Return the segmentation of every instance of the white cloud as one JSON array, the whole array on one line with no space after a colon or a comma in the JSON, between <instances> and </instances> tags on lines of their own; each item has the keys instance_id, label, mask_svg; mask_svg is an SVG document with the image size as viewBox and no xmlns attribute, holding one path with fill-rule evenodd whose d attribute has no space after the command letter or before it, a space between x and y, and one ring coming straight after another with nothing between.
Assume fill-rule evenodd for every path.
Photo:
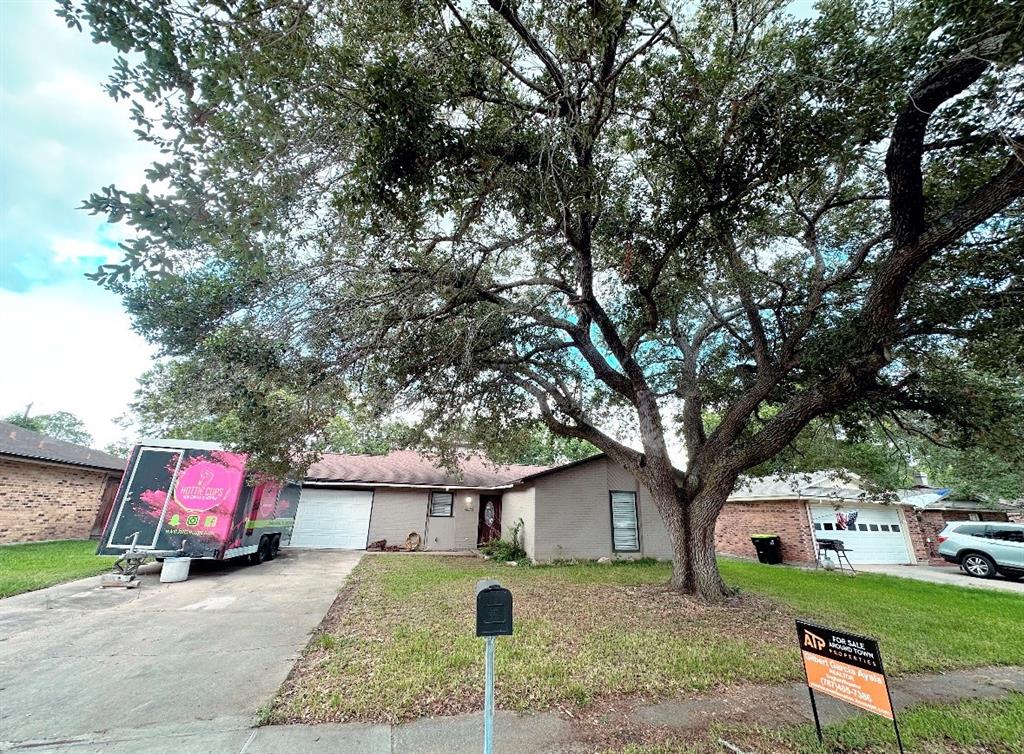
<instances>
[{"instance_id":1,"label":"white cloud","mask_svg":"<svg viewBox=\"0 0 1024 754\"><path fill-rule=\"evenodd\" d=\"M65 237L57 237L52 240L50 247L55 255L55 261L61 263L76 262L84 258L102 257L107 262L115 262L120 260L124 252L117 246L106 245L92 241Z\"/></svg>"},{"instance_id":2,"label":"white cloud","mask_svg":"<svg viewBox=\"0 0 1024 754\"><path fill-rule=\"evenodd\" d=\"M119 438L121 432L113 420L124 412L137 386L137 378L152 364L154 350L133 330L115 295L77 281L22 293L0 290L0 353L4 354L5 369L0 370L0 416L23 410L31 401L33 414L67 410L81 417L99 448Z\"/></svg>"}]
</instances>

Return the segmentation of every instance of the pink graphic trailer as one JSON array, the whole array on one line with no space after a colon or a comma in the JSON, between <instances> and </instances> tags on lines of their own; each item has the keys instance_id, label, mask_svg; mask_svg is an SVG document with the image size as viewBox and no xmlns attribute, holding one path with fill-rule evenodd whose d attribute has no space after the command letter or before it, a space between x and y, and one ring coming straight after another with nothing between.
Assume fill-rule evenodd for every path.
<instances>
[{"instance_id":1,"label":"pink graphic trailer","mask_svg":"<svg viewBox=\"0 0 1024 754\"><path fill-rule=\"evenodd\" d=\"M298 484L246 478L246 455L228 452L213 443L172 440L146 441L133 449L98 549L98 554L118 555L134 546L134 550L151 550L165 554L172 551L182 557L220 559L242 556L270 555L289 542L300 490Z\"/></svg>"}]
</instances>

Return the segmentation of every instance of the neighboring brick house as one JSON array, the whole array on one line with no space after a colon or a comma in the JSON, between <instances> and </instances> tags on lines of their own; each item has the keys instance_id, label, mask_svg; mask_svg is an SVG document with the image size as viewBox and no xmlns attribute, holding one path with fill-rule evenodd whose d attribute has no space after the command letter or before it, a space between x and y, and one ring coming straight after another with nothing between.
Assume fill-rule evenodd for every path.
<instances>
[{"instance_id":1,"label":"neighboring brick house","mask_svg":"<svg viewBox=\"0 0 1024 754\"><path fill-rule=\"evenodd\" d=\"M0 421L0 544L61 539L85 539L99 534L124 470L124 460L103 452L53 438Z\"/></svg>"}]
</instances>

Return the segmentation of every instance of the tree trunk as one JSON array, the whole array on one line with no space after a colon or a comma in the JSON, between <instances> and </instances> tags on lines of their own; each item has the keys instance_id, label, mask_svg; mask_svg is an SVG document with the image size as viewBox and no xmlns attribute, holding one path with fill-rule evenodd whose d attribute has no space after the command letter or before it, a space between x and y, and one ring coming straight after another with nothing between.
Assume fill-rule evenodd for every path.
<instances>
[{"instance_id":1,"label":"tree trunk","mask_svg":"<svg viewBox=\"0 0 1024 754\"><path fill-rule=\"evenodd\" d=\"M680 489L671 501L656 501L665 522L672 546L673 558L673 569L670 583L674 588L708 602L716 602L734 594L733 590L726 586L719 573L716 557L714 532L718 514L729 492L713 494L709 492L702 493L689 500Z\"/></svg>"}]
</instances>

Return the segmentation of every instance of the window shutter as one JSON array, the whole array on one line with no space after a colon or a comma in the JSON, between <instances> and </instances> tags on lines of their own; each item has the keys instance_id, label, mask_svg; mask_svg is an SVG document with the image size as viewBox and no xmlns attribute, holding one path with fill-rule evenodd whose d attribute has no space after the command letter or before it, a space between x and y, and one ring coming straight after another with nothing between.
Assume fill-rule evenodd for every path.
<instances>
[{"instance_id":1,"label":"window shutter","mask_svg":"<svg viewBox=\"0 0 1024 754\"><path fill-rule=\"evenodd\" d=\"M636 496L635 492L611 492L613 550L618 551L639 551L639 544L638 519L637 515Z\"/></svg>"},{"instance_id":2,"label":"window shutter","mask_svg":"<svg viewBox=\"0 0 1024 754\"><path fill-rule=\"evenodd\" d=\"M451 517L453 513L454 494L446 492L432 492L430 499L430 510L429 515L432 517Z\"/></svg>"}]
</instances>

